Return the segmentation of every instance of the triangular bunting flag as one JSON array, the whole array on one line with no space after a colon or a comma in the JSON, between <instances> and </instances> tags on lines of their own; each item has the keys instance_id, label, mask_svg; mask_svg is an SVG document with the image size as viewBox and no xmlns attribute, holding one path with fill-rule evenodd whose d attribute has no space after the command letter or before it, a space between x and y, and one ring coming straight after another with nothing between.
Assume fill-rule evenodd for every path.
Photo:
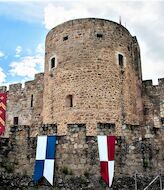
<instances>
[{"instance_id":1,"label":"triangular bunting flag","mask_svg":"<svg viewBox=\"0 0 164 190\"><path fill-rule=\"evenodd\" d=\"M109 187L111 187L113 179L114 173L114 163L115 145L115 136L98 136L98 146L100 162L100 166L101 174L102 178Z\"/></svg>"},{"instance_id":2,"label":"triangular bunting flag","mask_svg":"<svg viewBox=\"0 0 164 190\"><path fill-rule=\"evenodd\" d=\"M56 152L56 136L38 136L37 141L36 158L34 171L34 175L33 178L34 182L36 182L42 178L43 176L48 180L51 185L53 185L54 169L54 163Z\"/></svg>"}]
</instances>

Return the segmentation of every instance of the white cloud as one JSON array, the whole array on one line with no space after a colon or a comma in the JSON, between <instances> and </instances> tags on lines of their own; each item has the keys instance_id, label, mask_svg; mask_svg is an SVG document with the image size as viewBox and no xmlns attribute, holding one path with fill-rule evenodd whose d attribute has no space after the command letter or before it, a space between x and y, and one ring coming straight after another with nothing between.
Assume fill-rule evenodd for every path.
<instances>
[{"instance_id":1,"label":"white cloud","mask_svg":"<svg viewBox=\"0 0 164 190\"><path fill-rule=\"evenodd\" d=\"M122 24L127 26L132 35L136 35L138 39L140 45L141 51L142 65L143 75L143 79L152 79L157 82L157 78L161 78L164 77L164 41L160 39L164 38L164 26L163 22L164 14L164 2L160 1L155 2L155 1L101 1L90 1L86 0L80 1L72 1L69 3L65 2L65 4L57 4L54 2L50 3L45 7L44 12L44 23L46 28L50 29L57 25L69 20L79 18L92 17L108 19L114 21L119 22L119 15L122 19Z\"/></svg>"},{"instance_id":2,"label":"white cloud","mask_svg":"<svg viewBox=\"0 0 164 190\"><path fill-rule=\"evenodd\" d=\"M149 47L148 49L148 46L143 42L140 43L142 47L141 55L142 57L142 66L143 80L153 79L151 80L153 80L153 84L158 84L158 80L157 79L159 78L163 78L164 76L164 61L160 58L162 57L157 57L155 53L153 54L151 54L151 51Z\"/></svg>"},{"instance_id":3,"label":"white cloud","mask_svg":"<svg viewBox=\"0 0 164 190\"><path fill-rule=\"evenodd\" d=\"M4 52L0 51L0 58L1 58L5 56Z\"/></svg>"},{"instance_id":4,"label":"white cloud","mask_svg":"<svg viewBox=\"0 0 164 190\"><path fill-rule=\"evenodd\" d=\"M3 70L0 66L0 83L6 82L5 81L6 76L5 73L3 71Z\"/></svg>"},{"instance_id":5,"label":"white cloud","mask_svg":"<svg viewBox=\"0 0 164 190\"><path fill-rule=\"evenodd\" d=\"M18 61L14 61L9 64L11 65L9 65L11 69L9 70L9 74L13 76L19 76L24 77L24 81L25 79L27 80L33 78L35 74L39 72L43 72L44 58L43 44L41 43L39 43L36 48L35 51L36 54L32 56L26 56L20 57ZM21 46L17 46L17 53L20 53L22 50Z\"/></svg>"},{"instance_id":6,"label":"white cloud","mask_svg":"<svg viewBox=\"0 0 164 190\"><path fill-rule=\"evenodd\" d=\"M90 16L90 14L87 8L87 7L82 6L82 4L75 4L70 8L58 5L57 6L54 4L50 3L51 4L47 4L49 5L45 7L44 14L44 23L46 28L49 29L50 29L55 26L65 21L72 20L70 19L82 18Z\"/></svg>"},{"instance_id":7,"label":"white cloud","mask_svg":"<svg viewBox=\"0 0 164 190\"><path fill-rule=\"evenodd\" d=\"M16 51L15 57L20 57L20 53L22 52L22 47L18 45L19 46L17 46L15 51Z\"/></svg>"},{"instance_id":8,"label":"white cloud","mask_svg":"<svg viewBox=\"0 0 164 190\"><path fill-rule=\"evenodd\" d=\"M42 56L38 55L34 56L28 56L22 57L20 61L15 61L10 64L11 69L9 70L11 71L9 71L12 76L18 76L27 77L31 78L34 77L35 73L36 73L42 69L43 61L44 60Z\"/></svg>"},{"instance_id":9,"label":"white cloud","mask_svg":"<svg viewBox=\"0 0 164 190\"><path fill-rule=\"evenodd\" d=\"M43 43L39 43L36 48L36 53L42 54L43 55L45 50L44 49L44 44Z\"/></svg>"},{"instance_id":10,"label":"white cloud","mask_svg":"<svg viewBox=\"0 0 164 190\"><path fill-rule=\"evenodd\" d=\"M143 73L143 79L156 79L160 77L164 77L164 65L162 61L164 58L164 40L162 40L164 36L164 26L162 18L164 18L164 1L115 1L85 0L79 0L73 1L67 0L59 1L55 0L43 2L29 2L32 0L24 2L20 1L15 2L1 3L0 10L0 15L6 15L18 20L22 20L28 22L37 22L44 24L46 29L50 29L59 24L65 21L72 19L91 17L102 18L112 20L118 22L121 15L122 20L122 24L125 25L125 21L127 27L132 34L137 36L141 49ZM20 58L19 62L21 66L25 61L30 59L36 62L37 56L31 56L31 58L27 57ZM44 52L44 48L41 43L35 51L36 55L43 54ZM37 71L39 64L35 64L35 66L30 66L30 68ZM17 73L13 66L12 68L12 74ZM31 50L29 48L29 54L31 54ZM18 69L19 65L15 63ZM21 52L17 54L19 56ZM1 51L0 56L1 58Z\"/></svg>"}]
</instances>

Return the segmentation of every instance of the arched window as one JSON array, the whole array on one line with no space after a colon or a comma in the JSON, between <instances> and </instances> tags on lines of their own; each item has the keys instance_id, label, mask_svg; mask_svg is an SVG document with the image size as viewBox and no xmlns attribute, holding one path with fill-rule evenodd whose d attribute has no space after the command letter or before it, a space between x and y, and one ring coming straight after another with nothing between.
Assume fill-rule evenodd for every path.
<instances>
[{"instance_id":1,"label":"arched window","mask_svg":"<svg viewBox=\"0 0 164 190\"><path fill-rule=\"evenodd\" d=\"M68 95L66 98L66 107L73 107L73 96L72 95Z\"/></svg>"}]
</instances>

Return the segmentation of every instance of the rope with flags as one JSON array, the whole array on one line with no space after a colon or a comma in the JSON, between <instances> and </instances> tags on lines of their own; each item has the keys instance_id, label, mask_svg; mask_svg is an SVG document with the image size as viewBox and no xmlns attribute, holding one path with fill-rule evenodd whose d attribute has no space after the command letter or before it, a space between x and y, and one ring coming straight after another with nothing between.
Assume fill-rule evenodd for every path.
<instances>
[{"instance_id":1,"label":"rope with flags","mask_svg":"<svg viewBox=\"0 0 164 190\"><path fill-rule=\"evenodd\" d=\"M6 107L7 97L7 93L0 93L0 135L3 135L5 131L5 127L6 113Z\"/></svg>"}]
</instances>

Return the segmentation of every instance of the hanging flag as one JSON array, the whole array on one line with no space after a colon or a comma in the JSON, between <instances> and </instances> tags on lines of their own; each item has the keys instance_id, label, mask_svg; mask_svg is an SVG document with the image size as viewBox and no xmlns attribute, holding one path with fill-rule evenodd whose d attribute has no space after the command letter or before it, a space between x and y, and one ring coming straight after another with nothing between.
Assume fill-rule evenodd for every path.
<instances>
[{"instance_id":1,"label":"hanging flag","mask_svg":"<svg viewBox=\"0 0 164 190\"><path fill-rule=\"evenodd\" d=\"M5 126L6 116L6 105L7 97L7 93L0 93L0 135L4 134L5 130Z\"/></svg>"},{"instance_id":2,"label":"hanging flag","mask_svg":"<svg viewBox=\"0 0 164 190\"><path fill-rule=\"evenodd\" d=\"M56 152L56 136L38 136L37 141L36 158L34 171L34 175L33 178L34 182L36 182L44 176L49 182L52 186L53 184L54 168L54 164Z\"/></svg>"},{"instance_id":3,"label":"hanging flag","mask_svg":"<svg viewBox=\"0 0 164 190\"><path fill-rule=\"evenodd\" d=\"M100 169L102 178L109 187L111 187L113 179L114 173L114 163L115 145L115 136L98 136L98 146L100 162Z\"/></svg>"}]
</instances>

